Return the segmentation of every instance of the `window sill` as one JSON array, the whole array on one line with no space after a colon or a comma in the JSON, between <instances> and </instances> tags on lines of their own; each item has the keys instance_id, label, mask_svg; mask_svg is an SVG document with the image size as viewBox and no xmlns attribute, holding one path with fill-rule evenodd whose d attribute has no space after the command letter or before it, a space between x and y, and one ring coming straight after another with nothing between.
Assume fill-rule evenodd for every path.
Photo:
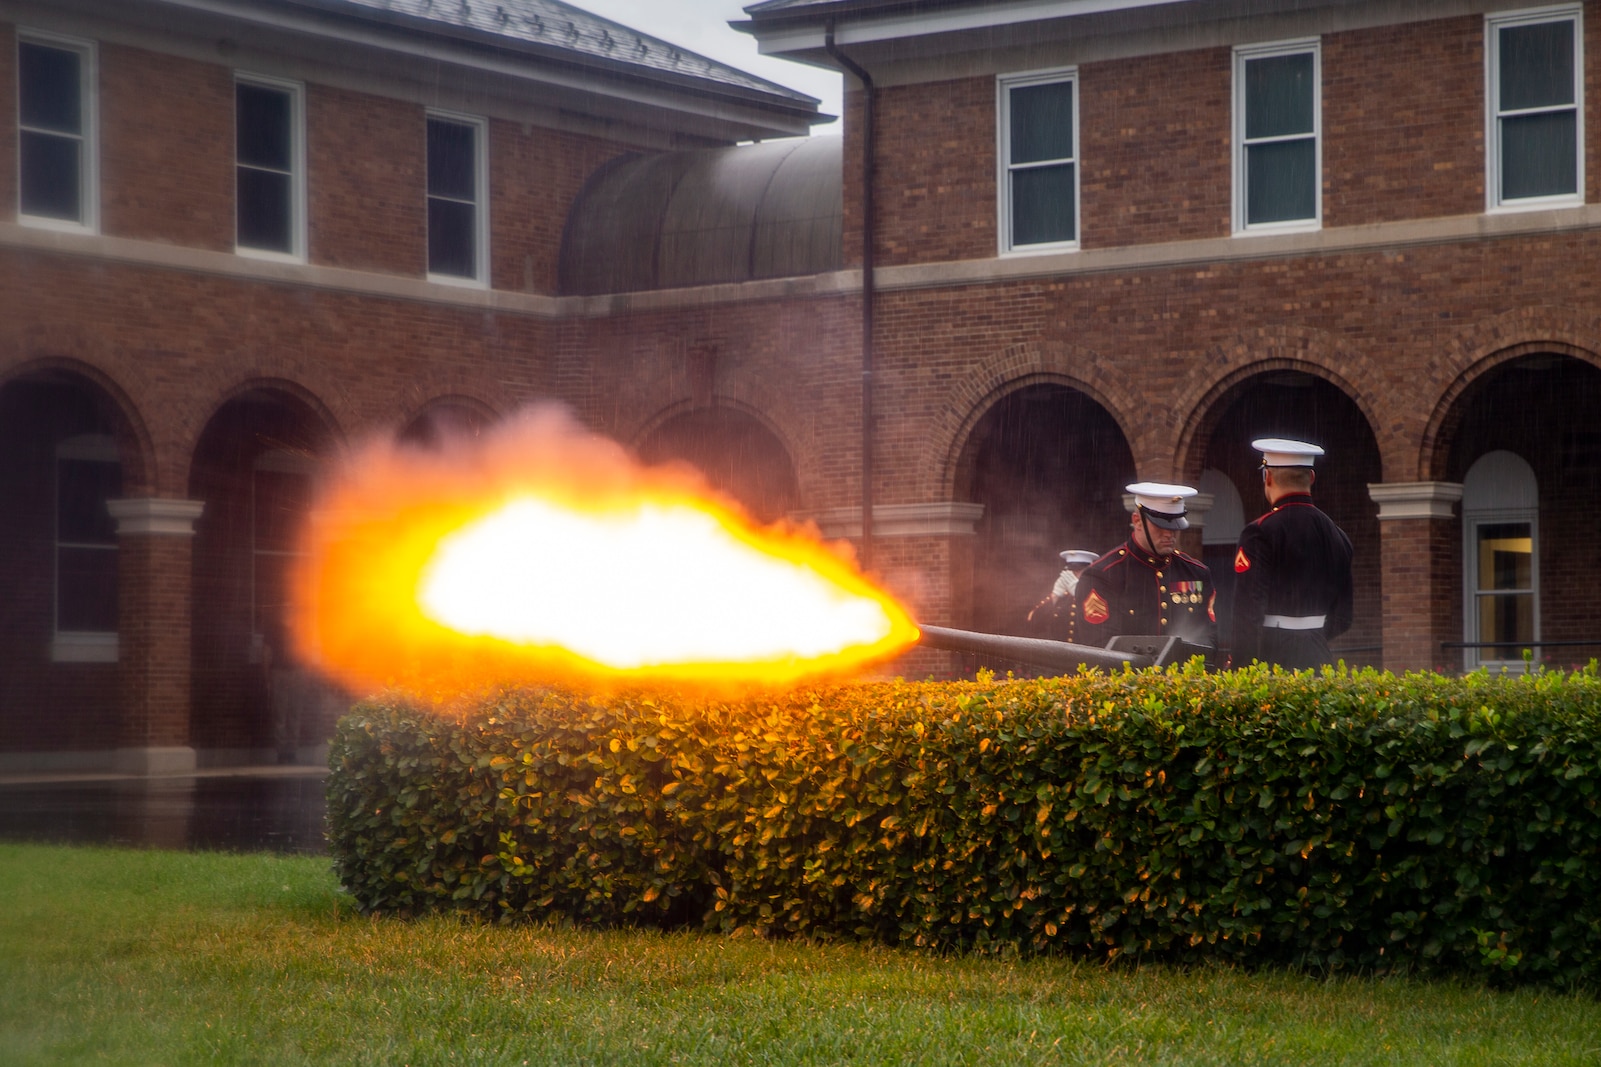
<instances>
[{"instance_id":1,"label":"window sill","mask_svg":"<svg viewBox=\"0 0 1601 1067\"><path fill-rule=\"evenodd\" d=\"M119 657L119 635L114 632L57 632L52 639L49 657L53 663L116 663Z\"/></svg>"},{"instance_id":2,"label":"window sill","mask_svg":"<svg viewBox=\"0 0 1601 1067\"><path fill-rule=\"evenodd\" d=\"M235 254L242 257L281 263L306 264L306 259L303 255L235 245Z\"/></svg>"},{"instance_id":3,"label":"window sill","mask_svg":"<svg viewBox=\"0 0 1601 1067\"><path fill-rule=\"evenodd\" d=\"M32 228L59 232L92 235L98 233L94 226L82 222L43 216L33 216L19 213L17 220L18 224Z\"/></svg>"},{"instance_id":4,"label":"window sill","mask_svg":"<svg viewBox=\"0 0 1601 1067\"><path fill-rule=\"evenodd\" d=\"M1516 213L1559 209L1585 206L1584 198L1577 196L1548 197L1530 198L1505 202L1488 207L1486 213L1491 215Z\"/></svg>"},{"instance_id":5,"label":"window sill","mask_svg":"<svg viewBox=\"0 0 1601 1067\"><path fill-rule=\"evenodd\" d=\"M1001 250L999 254L1001 258L1008 258L1071 253L1075 253L1081 250L1081 246L1078 241L1021 246Z\"/></svg>"},{"instance_id":6,"label":"window sill","mask_svg":"<svg viewBox=\"0 0 1601 1067\"><path fill-rule=\"evenodd\" d=\"M483 279L441 274L428 273L425 278L429 283L462 288L483 290L489 287Z\"/></svg>"},{"instance_id":7,"label":"window sill","mask_svg":"<svg viewBox=\"0 0 1601 1067\"><path fill-rule=\"evenodd\" d=\"M1235 230L1232 236L1238 238L1248 238L1262 236L1316 232L1323 228L1320 219L1307 219L1251 226Z\"/></svg>"}]
</instances>

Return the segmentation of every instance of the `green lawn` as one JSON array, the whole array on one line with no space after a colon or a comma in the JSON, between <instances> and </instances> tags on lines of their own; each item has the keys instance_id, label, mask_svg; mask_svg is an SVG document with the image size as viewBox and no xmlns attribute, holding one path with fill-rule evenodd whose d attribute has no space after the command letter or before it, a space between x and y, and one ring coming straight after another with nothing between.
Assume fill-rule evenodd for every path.
<instances>
[{"instance_id":1,"label":"green lawn","mask_svg":"<svg viewBox=\"0 0 1601 1067\"><path fill-rule=\"evenodd\" d=\"M360 918L343 903L324 859L0 844L0 1064L22 1064L845 1063L1080 1064L1601 1064L1601 1002L1535 990L1501 993L1449 982L1321 980L1289 974L1115 968L1057 960L948 959L862 946L816 946L690 935L482 927L444 918L413 922Z\"/></svg>"}]
</instances>

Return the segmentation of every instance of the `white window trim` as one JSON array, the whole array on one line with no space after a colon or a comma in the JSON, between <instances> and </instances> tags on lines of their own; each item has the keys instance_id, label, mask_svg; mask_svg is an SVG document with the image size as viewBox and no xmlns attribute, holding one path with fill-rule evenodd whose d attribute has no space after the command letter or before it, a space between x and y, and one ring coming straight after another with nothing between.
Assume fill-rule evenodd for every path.
<instances>
[{"instance_id":1,"label":"white window trim","mask_svg":"<svg viewBox=\"0 0 1601 1067\"><path fill-rule=\"evenodd\" d=\"M235 124L235 149L233 157L235 214L235 254L245 257L283 262L305 263L307 258L306 217L306 159L305 96L303 83L235 70L235 86L243 84L289 92L291 125L290 226L291 251L287 253L239 245L237 231L237 171L239 166L237 140L237 128ZM232 112L237 122L237 104Z\"/></svg>"},{"instance_id":2,"label":"white window trim","mask_svg":"<svg viewBox=\"0 0 1601 1067\"><path fill-rule=\"evenodd\" d=\"M1583 21L1583 5L1566 4L1485 16L1485 77L1486 213L1509 213L1585 204L1585 127ZM1576 132L1576 193L1503 201L1500 194L1501 181L1499 123L1499 29L1509 26L1538 24L1569 19L1575 22L1574 49Z\"/></svg>"},{"instance_id":3,"label":"white window trim","mask_svg":"<svg viewBox=\"0 0 1601 1067\"><path fill-rule=\"evenodd\" d=\"M1531 645L1537 645L1541 637L1540 537L1538 509L1533 508L1465 509L1463 516L1464 643L1478 642L1479 636L1476 535L1479 526L1488 524L1527 522L1530 526L1532 542L1531 567L1533 630ZM1502 659L1505 650L1466 648L1464 652L1464 669L1471 670L1481 667L1520 673L1527 667L1519 653Z\"/></svg>"},{"instance_id":4,"label":"white window trim","mask_svg":"<svg viewBox=\"0 0 1601 1067\"><path fill-rule=\"evenodd\" d=\"M1002 256L1022 256L1080 251L1084 222L1080 208L1083 166L1080 151L1080 109L1081 89L1077 67L1073 66L1015 73L997 76L997 197L998 253ZM1013 88L1070 81L1073 85L1072 102L1074 183L1073 188L1075 227L1075 237L1072 241L1049 242L1015 246L1013 242L1010 147L1010 92ZM1030 167L1057 164L1067 160L1055 160L1026 165Z\"/></svg>"},{"instance_id":5,"label":"white window trim","mask_svg":"<svg viewBox=\"0 0 1601 1067\"><path fill-rule=\"evenodd\" d=\"M43 31L19 28L16 34L16 45L31 43L80 53L80 98L82 102L82 148L80 180L80 199L82 218L77 221L25 214L21 208L21 168L20 61L17 65L16 112L18 147L15 160L17 189L17 222L30 227L68 232L94 234L99 232L98 59L96 42Z\"/></svg>"},{"instance_id":6,"label":"white window trim","mask_svg":"<svg viewBox=\"0 0 1601 1067\"><path fill-rule=\"evenodd\" d=\"M1321 38L1307 38L1234 47L1233 54L1232 143L1233 232L1235 236L1314 231L1322 228L1323 155L1321 72ZM1307 52L1313 55L1313 125L1312 136L1314 143L1314 214L1312 218L1269 223L1248 224L1246 166L1245 66L1248 60Z\"/></svg>"},{"instance_id":7,"label":"white window trim","mask_svg":"<svg viewBox=\"0 0 1601 1067\"><path fill-rule=\"evenodd\" d=\"M425 116L424 207L429 196L426 187L426 120L433 119L473 127L475 131L474 146L474 192L477 210L475 214L475 277L471 278L446 274L427 273L427 279L434 283L471 288L489 288L489 228L488 121L484 117L433 109L428 109Z\"/></svg>"},{"instance_id":8,"label":"white window trim","mask_svg":"<svg viewBox=\"0 0 1601 1067\"><path fill-rule=\"evenodd\" d=\"M58 504L52 510L55 517L54 543L55 549L52 554L52 638L50 648L51 662L98 663L117 662L119 654L119 634L115 631L75 631L59 629L59 550L65 544L60 540ZM99 462L120 463L120 455L114 438L100 434L84 434L61 441L55 449L55 460L69 459ZM59 493L60 475L58 465L52 475L53 492ZM120 552L120 545L106 550Z\"/></svg>"}]
</instances>

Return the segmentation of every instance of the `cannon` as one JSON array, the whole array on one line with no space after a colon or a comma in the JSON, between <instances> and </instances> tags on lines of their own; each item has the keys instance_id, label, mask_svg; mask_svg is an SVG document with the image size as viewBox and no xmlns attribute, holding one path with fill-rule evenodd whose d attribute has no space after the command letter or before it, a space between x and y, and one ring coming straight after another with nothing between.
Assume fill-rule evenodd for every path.
<instances>
[{"instance_id":1,"label":"cannon","mask_svg":"<svg viewBox=\"0 0 1601 1067\"><path fill-rule=\"evenodd\" d=\"M1063 673L1073 672L1084 666L1119 670L1125 667L1139 668L1182 663L1197 655L1209 657L1216 651L1212 648L1194 644L1176 636L1117 636L1103 648L1045 639L992 634L935 626L920 626L920 644L926 647L991 657Z\"/></svg>"}]
</instances>

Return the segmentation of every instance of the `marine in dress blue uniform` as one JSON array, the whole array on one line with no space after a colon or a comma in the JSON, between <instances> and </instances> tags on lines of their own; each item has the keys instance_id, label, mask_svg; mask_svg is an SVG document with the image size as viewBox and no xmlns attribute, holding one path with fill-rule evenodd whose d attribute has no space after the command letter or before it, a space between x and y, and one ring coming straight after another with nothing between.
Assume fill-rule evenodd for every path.
<instances>
[{"instance_id":1,"label":"marine in dress blue uniform","mask_svg":"<svg viewBox=\"0 0 1601 1067\"><path fill-rule=\"evenodd\" d=\"M1136 499L1129 539L1097 560L1079 577L1076 594L1077 619L1072 640L1081 644L1103 646L1116 635L1175 636L1194 644L1216 648L1215 588L1207 565L1175 549L1177 532L1189 528L1184 502L1198 492L1192 487L1143 481L1124 488Z\"/></svg>"},{"instance_id":2,"label":"marine in dress blue uniform","mask_svg":"<svg viewBox=\"0 0 1601 1067\"><path fill-rule=\"evenodd\" d=\"M1080 549L1071 549L1057 553L1063 562L1063 568L1057 578L1049 595L1031 609L1026 618L1030 633L1045 638L1071 642L1077 617L1076 606L1076 589L1079 578L1086 567L1098 558L1098 553Z\"/></svg>"},{"instance_id":3,"label":"marine in dress blue uniform","mask_svg":"<svg viewBox=\"0 0 1601 1067\"><path fill-rule=\"evenodd\" d=\"M1238 667L1254 660L1295 669L1314 667L1333 662L1327 641L1350 629L1353 603L1352 546L1348 536L1312 502L1313 462L1325 452L1318 446L1292 440L1269 438L1252 441L1252 447L1262 452L1264 490L1272 509L1242 529L1234 561L1235 576L1231 663Z\"/></svg>"}]
</instances>

